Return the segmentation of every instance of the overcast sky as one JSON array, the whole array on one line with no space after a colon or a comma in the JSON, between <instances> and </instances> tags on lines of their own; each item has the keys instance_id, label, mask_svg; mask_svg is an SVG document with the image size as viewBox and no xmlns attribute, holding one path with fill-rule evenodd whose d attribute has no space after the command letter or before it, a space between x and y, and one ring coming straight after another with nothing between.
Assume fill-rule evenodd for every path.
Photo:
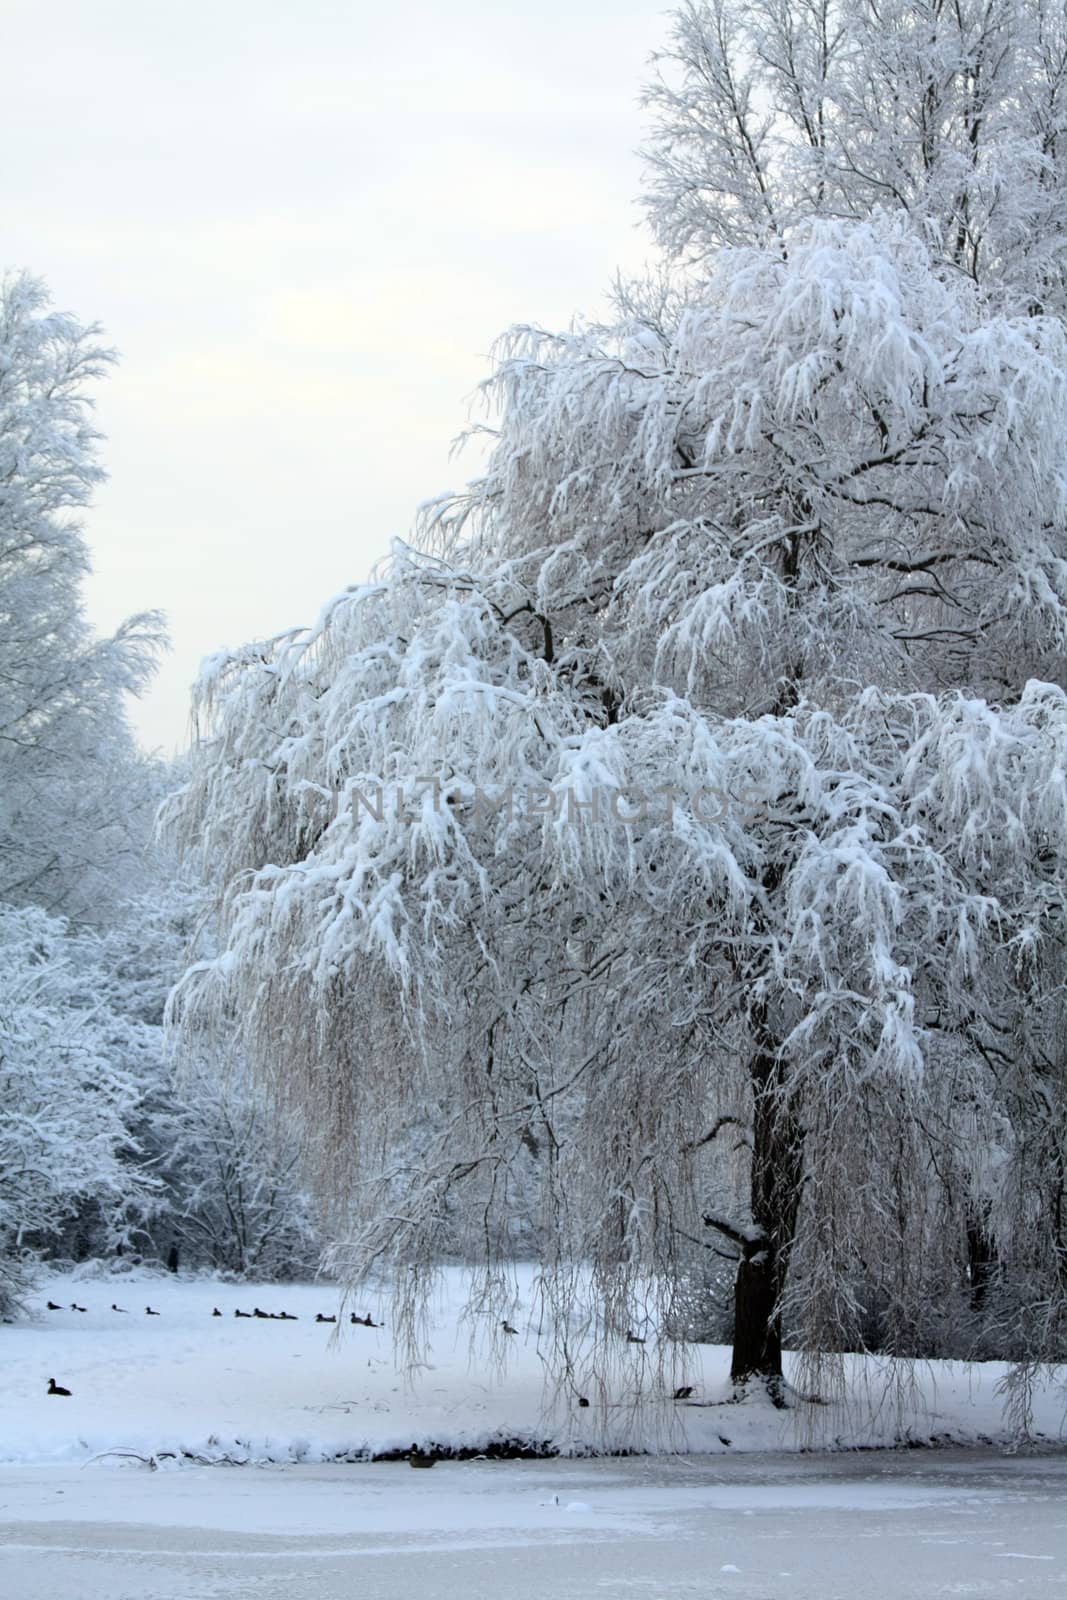
<instances>
[{"instance_id":1,"label":"overcast sky","mask_svg":"<svg viewBox=\"0 0 1067 1600\"><path fill-rule=\"evenodd\" d=\"M204 653L312 619L330 594L365 575L424 498L462 483L466 471L448 456L495 336L515 320L563 327L576 312L599 313L615 267L637 268L649 253L637 208L643 116L637 102L649 55L667 36L663 7L638 0L546 0L537 8L459 0L454 4L320 0L185 0L180 7L133 0L0 0L7 68L0 117L5 155L5 264L44 275L60 308L103 323L122 363L98 397L110 478L86 520L95 565L88 605L100 629L139 609L166 609L174 646L153 692L134 714L141 738L169 753L186 740L188 686Z\"/></svg>"}]
</instances>

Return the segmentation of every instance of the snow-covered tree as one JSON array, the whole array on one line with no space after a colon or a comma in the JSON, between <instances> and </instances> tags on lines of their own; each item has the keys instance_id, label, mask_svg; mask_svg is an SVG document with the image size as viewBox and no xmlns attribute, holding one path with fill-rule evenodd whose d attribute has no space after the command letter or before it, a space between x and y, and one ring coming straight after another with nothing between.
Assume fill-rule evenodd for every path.
<instances>
[{"instance_id":1,"label":"snow-covered tree","mask_svg":"<svg viewBox=\"0 0 1067 1600\"><path fill-rule=\"evenodd\" d=\"M879 208L902 211L948 277L963 275L1005 311L1064 314L1067 290L1061 242L1067 222L1067 19L1056 0L752 0L689 0L675 12L670 45L657 59L658 72L645 97L655 116L649 150L648 216L670 254L699 262L720 247L784 241L798 222L814 217L863 219Z\"/></svg>"},{"instance_id":2,"label":"snow-covered tree","mask_svg":"<svg viewBox=\"0 0 1067 1600\"><path fill-rule=\"evenodd\" d=\"M15 908L0 903L0 1319L13 1315L25 1277L24 1246L47 1244L79 1206L90 1200L99 1213L110 1244L123 1242L153 1204L153 1182L130 1158L130 1130L139 1098L138 1085L120 1064L134 1049L129 1034L137 1028L114 1015L99 999L103 971L94 964L88 939L71 939L66 925L35 908Z\"/></svg>"},{"instance_id":3,"label":"snow-covered tree","mask_svg":"<svg viewBox=\"0 0 1067 1600\"><path fill-rule=\"evenodd\" d=\"M0 1119L0 1260L13 1285L20 1251L62 1247L67 1231L90 1219L97 1247L116 1246L150 1215L160 1185L146 1173L137 1135L146 1083L161 1052L160 1017L146 1019L136 996L122 994L107 941L140 917L133 902L147 889L152 818L164 781L158 765L138 753L125 716L125 696L144 685L161 638L157 615L133 618L111 639L95 639L84 616L82 588L90 559L78 515L101 477L90 393L113 359L96 328L49 310L47 291L39 281L21 273L0 280L0 938L3 993L0 1002L0 1069L6 1076ZM145 944L144 925L126 939Z\"/></svg>"},{"instance_id":4,"label":"snow-covered tree","mask_svg":"<svg viewBox=\"0 0 1067 1600\"><path fill-rule=\"evenodd\" d=\"M142 770L124 716L124 696L143 687L160 643L160 620L154 613L130 619L111 640L94 638L84 616L81 589L90 559L77 515L104 474L97 461L98 434L92 425L91 386L104 375L114 355L100 343L100 330L50 310L43 283L22 273L0 281L0 898L100 926L120 900L134 891L151 815L151 779Z\"/></svg>"},{"instance_id":5,"label":"snow-covered tree","mask_svg":"<svg viewBox=\"0 0 1067 1600\"><path fill-rule=\"evenodd\" d=\"M147 1185L148 1200L120 1242L125 1252L190 1268L222 1269L241 1276L292 1277L313 1270L321 1248L311 1208L299 1178L299 1139L274 1125L226 1035L218 1039L210 1057L179 1063L166 1045L162 1026L167 994L193 956L211 944L211 921L204 891L191 883L166 852L146 851L142 893L126 904L107 928L58 937L53 957L78 971L93 994L96 1036L135 1093L126 1107L126 1136L120 1157L129 1165L129 1183ZM29 1232L30 1241L47 1255L77 1260L111 1254L117 1241L106 1193L89 1188L43 1236Z\"/></svg>"},{"instance_id":6,"label":"snow-covered tree","mask_svg":"<svg viewBox=\"0 0 1067 1600\"><path fill-rule=\"evenodd\" d=\"M174 1242L184 1263L225 1271L241 1278L277 1281L314 1275L322 1247L312 1207L301 1180L300 1145L296 1132L273 1123L263 1097L239 1068L212 1061L188 1064L171 1078L169 1106L152 1120L152 1139L167 1141L158 1169L166 1185L166 1207L153 1235Z\"/></svg>"},{"instance_id":7,"label":"snow-covered tree","mask_svg":"<svg viewBox=\"0 0 1067 1600\"><path fill-rule=\"evenodd\" d=\"M1063 985L1067 619L1067 350L1055 283L1061 197L1053 150L1032 193L1016 183L1009 203L1025 207L1026 246L973 251L967 272L947 247L949 169L915 154L909 110L862 87L863 60L842 37L819 68L827 85L817 183L771 34L794 26L805 74L818 56L805 31L874 10L782 4L739 10L685 7L676 20L683 89L659 87L655 222L666 242L700 260L676 279L622 289L615 326L509 334L489 389L499 420L488 470L466 493L427 512L415 550L398 549L377 581L337 598L313 627L208 663L198 696L203 742L171 820L222 890L223 952L185 980L175 1014L192 1032L235 1008L252 1062L315 1129L325 1191L350 1200L346 1270L431 1266L463 1193L491 1280L508 1252L508 1198L534 1144L547 1295L560 1305L587 1264L601 1296L599 1372L639 1318L671 1311L672 1284L706 1241L737 1259L734 1378L780 1381L782 1324L811 1353L860 1344L878 1307L883 1347L911 1354L932 1283L972 1298L995 1275L1009 1308L1040 1295L1044 1319L1013 1319L1013 1353L1062 1350L1065 1306ZM1002 113L1044 84L1033 41L1059 37L1039 3L995 12L1015 74ZM856 174L885 172L894 147L925 198L878 209ZM435 1094L444 1109L437 1139L413 1162L395 1159L406 1121ZM902 5L882 22L880 62L921 42L927 7ZM1005 184L1019 120L978 162ZM947 144L955 122L929 111ZM573 1356L560 1318L560 1368Z\"/></svg>"}]
</instances>

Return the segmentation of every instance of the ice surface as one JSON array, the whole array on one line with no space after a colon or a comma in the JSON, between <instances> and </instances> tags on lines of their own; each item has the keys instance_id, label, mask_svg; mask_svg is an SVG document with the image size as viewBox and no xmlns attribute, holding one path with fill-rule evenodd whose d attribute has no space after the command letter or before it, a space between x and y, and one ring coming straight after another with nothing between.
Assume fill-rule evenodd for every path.
<instances>
[{"instance_id":1,"label":"ice surface","mask_svg":"<svg viewBox=\"0 0 1067 1600\"><path fill-rule=\"evenodd\" d=\"M190 1469L167 1473L130 1467L53 1465L0 1468L0 1592L22 1600L193 1600L250 1594L264 1600L314 1593L316 1599L519 1600L631 1596L812 1600L923 1600L952 1595L1038 1600L1062 1594L1067 1580L1067 1461L954 1450L845 1455L439 1463L432 1472L412 1473L403 1463Z\"/></svg>"}]
</instances>

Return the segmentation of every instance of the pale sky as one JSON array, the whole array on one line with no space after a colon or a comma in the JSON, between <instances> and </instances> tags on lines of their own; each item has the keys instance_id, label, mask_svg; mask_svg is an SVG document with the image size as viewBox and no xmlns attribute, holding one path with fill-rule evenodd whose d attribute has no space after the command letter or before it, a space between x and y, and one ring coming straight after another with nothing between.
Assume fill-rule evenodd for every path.
<instances>
[{"instance_id":1,"label":"pale sky","mask_svg":"<svg viewBox=\"0 0 1067 1600\"><path fill-rule=\"evenodd\" d=\"M644 0L545 0L536 9L466 0L447 5L329 0L183 0L0 0L6 73L0 115L5 161L5 236L0 263L46 277L59 308L102 323L122 362L98 396L109 474L85 522L96 568L88 594L91 619L104 630L137 609L164 608L174 643L154 690L133 712L142 740L169 753L186 741L188 688L203 654L312 619L330 594L365 577L393 536L408 533L417 503L463 482L471 468L448 456L495 337L516 320L564 327L576 313L599 314L615 268L637 269L650 253L637 205L644 120L637 100L650 53L667 39L664 7Z\"/></svg>"}]
</instances>

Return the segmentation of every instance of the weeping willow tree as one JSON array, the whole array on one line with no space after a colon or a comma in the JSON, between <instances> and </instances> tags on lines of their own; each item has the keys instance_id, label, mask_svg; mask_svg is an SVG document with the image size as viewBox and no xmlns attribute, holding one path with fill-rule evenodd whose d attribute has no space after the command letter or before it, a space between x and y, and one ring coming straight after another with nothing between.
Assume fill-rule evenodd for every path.
<instances>
[{"instance_id":1,"label":"weeping willow tree","mask_svg":"<svg viewBox=\"0 0 1067 1600\"><path fill-rule=\"evenodd\" d=\"M419 1291L457 1231L486 1270L480 1307L496 1317L515 1206L535 1217L556 1369L572 1392L647 1349L626 1334L668 1326L679 1275L706 1244L736 1261L733 1378L782 1398L782 1331L812 1354L865 1346L877 1308L879 1348L913 1355L928 1336L930 1295L962 1301L1024 1362L1063 1351L1063 967L1067 598L1064 491L1067 352L1045 251L973 253L967 273L945 255L936 197L886 213L821 218L788 173L801 153L790 101L766 138L731 111L722 83L749 26L722 6L680 12L675 38L698 110L678 148L677 208L697 135L792 186L793 214L751 218L736 240L694 216L673 237L662 220L672 167L662 119L653 222L701 265L620 292L614 325L508 335L488 390L498 423L488 470L464 495L435 506L373 581L334 600L315 626L210 662L198 687L199 749L169 825L220 889L221 955L187 976L172 1011L191 1035L234 1012L263 1078L310 1123L322 1190L336 1200L337 1262L351 1281L388 1268L413 1335ZM1033 75L1032 33L1045 11L1022 7L1014 63ZM572 1344L572 1309L583 1285L597 1308L590 1342ZM1005 121L973 174L1022 157ZM751 8L752 28L816 13L783 4ZM920 33L928 11L912 5L897 20Z\"/></svg>"}]
</instances>

